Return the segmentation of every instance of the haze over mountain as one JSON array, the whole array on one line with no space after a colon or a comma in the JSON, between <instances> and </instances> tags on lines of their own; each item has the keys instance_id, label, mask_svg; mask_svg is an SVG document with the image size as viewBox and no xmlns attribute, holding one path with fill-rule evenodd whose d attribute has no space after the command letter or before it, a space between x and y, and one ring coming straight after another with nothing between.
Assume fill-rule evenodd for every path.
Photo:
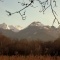
<instances>
[{"instance_id":1,"label":"haze over mountain","mask_svg":"<svg viewBox=\"0 0 60 60\"><path fill-rule=\"evenodd\" d=\"M16 32L13 30L12 29L12 28L16 30L17 29L12 26L5 27L7 26L3 24L5 26L3 28L5 29L1 29L0 27L0 32L3 32L1 33L8 37L16 39L25 39L32 40L33 39L34 40L39 39L43 41L52 41L58 38L60 34L59 31L60 33L59 28L60 27L56 28L53 26L46 26L44 25L40 22L32 22L31 24L24 29L20 30L18 31L20 32ZM8 29L8 27L9 27L9 28ZM13 31L14 31L14 32L13 32Z\"/></svg>"},{"instance_id":2,"label":"haze over mountain","mask_svg":"<svg viewBox=\"0 0 60 60\"><path fill-rule=\"evenodd\" d=\"M11 30L15 32L17 32L21 30L22 28L23 27L19 26L7 25L6 23L2 23L1 25L0 23L0 28L4 29Z\"/></svg>"}]
</instances>

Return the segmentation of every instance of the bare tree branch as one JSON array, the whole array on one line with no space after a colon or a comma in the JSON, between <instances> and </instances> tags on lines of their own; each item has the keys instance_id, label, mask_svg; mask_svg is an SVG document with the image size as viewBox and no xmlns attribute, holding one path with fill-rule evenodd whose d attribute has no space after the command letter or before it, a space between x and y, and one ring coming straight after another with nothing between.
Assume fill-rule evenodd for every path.
<instances>
[{"instance_id":1,"label":"bare tree branch","mask_svg":"<svg viewBox=\"0 0 60 60\"><path fill-rule=\"evenodd\" d=\"M21 10L22 11L30 6L33 2L33 0L31 0L29 4L27 4L23 3L23 7L25 4L26 6L20 10L13 13L10 12L6 10L6 11L9 15L10 16L16 13L19 13L24 21L26 17L27 16L23 17L24 14L25 16L25 11L23 15L21 14ZM19 1L18 3L20 3Z\"/></svg>"},{"instance_id":2,"label":"bare tree branch","mask_svg":"<svg viewBox=\"0 0 60 60\"><path fill-rule=\"evenodd\" d=\"M52 0L50 0L50 4L51 8L54 18L52 26L53 26L53 25L55 21L55 19L56 21L57 19L58 25L60 24L56 16L57 15L55 11L53 9L52 4ZM55 0L53 1L57 2Z\"/></svg>"},{"instance_id":3,"label":"bare tree branch","mask_svg":"<svg viewBox=\"0 0 60 60\"><path fill-rule=\"evenodd\" d=\"M45 11L50 7L51 7L52 15L53 13L54 18L52 26L53 26L53 25L57 19L58 24L60 24L56 16L57 16L57 14L54 10L52 4L53 6L52 1L54 3L54 7L58 6L56 4L56 0L46 0L42 2L41 0L36 0L37 1L38 1L42 8L42 10L38 12L43 12L43 15ZM34 8L39 7L37 6L35 7L31 4L34 4L35 0L30 0L29 1L31 2L29 4L24 2L23 3L19 2L17 3L19 3L23 6L25 7L20 10L13 13L10 12L6 10L6 11L8 14L8 16L10 16L16 13L19 13L24 21L26 18L25 14L26 12L25 10L22 15L21 11L22 11L29 7L30 6ZM49 3L49 1L50 1L50 2Z\"/></svg>"},{"instance_id":4,"label":"bare tree branch","mask_svg":"<svg viewBox=\"0 0 60 60\"><path fill-rule=\"evenodd\" d=\"M40 12L44 12L43 13L50 7L51 7L52 15L53 13L54 19L52 25L52 27L57 19L58 25L60 24L56 16L57 14L54 10L52 4L53 6L52 1L53 1L54 4L55 2L55 6L54 7L58 6L56 5L56 1L55 0L50 0L50 4L48 5L48 0L47 0L43 2L42 2L39 0L38 0L42 7L42 11L38 11ZM48 6L46 7L46 2Z\"/></svg>"}]
</instances>

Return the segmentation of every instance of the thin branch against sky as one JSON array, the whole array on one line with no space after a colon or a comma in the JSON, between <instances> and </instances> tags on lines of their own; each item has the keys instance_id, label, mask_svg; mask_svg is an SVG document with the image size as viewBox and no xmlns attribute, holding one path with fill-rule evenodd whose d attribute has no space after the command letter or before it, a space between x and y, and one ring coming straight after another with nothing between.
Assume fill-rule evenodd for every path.
<instances>
[{"instance_id":1,"label":"thin branch against sky","mask_svg":"<svg viewBox=\"0 0 60 60\"><path fill-rule=\"evenodd\" d=\"M53 20L54 20L54 16L51 9L51 6L49 7L50 4L50 0L48 0L48 2L46 3L45 8L47 8L43 14L42 8L43 9L41 4L37 0L34 0L34 3L32 3L32 5L30 5L28 8L25 9L20 12L21 13L21 15L19 13L16 13L9 16L6 16L9 15L9 13L6 13L6 10L11 13L13 13L18 11L24 8L24 7L26 7L26 5L28 5L30 2L29 0L3 0L4 2L2 2L0 1L0 23L5 23L9 25L15 25L16 26L16 25L19 25L21 26L24 27L24 28L27 27L29 24L31 24L32 22L37 21L41 22L42 24L44 24L44 25L49 25L49 26L54 25L55 27L58 27L59 26L57 20L54 21L54 23L52 24ZM56 18L58 19L58 21L60 21L60 0L56 0L56 2L55 2L52 0L52 7L53 7L54 13L56 15ZM40 0L42 2L46 1L46 0ZM22 16L24 16L22 17ZM45 4L45 3L44 3ZM55 3L56 3L56 4ZM42 12L42 13L41 12ZM24 17L24 18L23 17ZM22 19L23 18L23 19Z\"/></svg>"},{"instance_id":2,"label":"thin branch against sky","mask_svg":"<svg viewBox=\"0 0 60 60\"><path fill-rule=\"evenodd\" d=\"M50 2L48 2L49 0L46 0L42 2L42 1L39 0L36 0L36 1L38 1L42 8L42 10L38 12L43 12L43 15L45 11L50 7L51 7L51 10L54 17L53 24L52 24L52 27L54 24L56 19L59 25L60 24L57 17L56 17L57 13L54 10L52 5L53 5L52 2L54 3L54 7L56 7L58 5L56 4L56 0L50 0ZM12 13L6 10L7 13L8 13L8 16L10 16L16 13L19 13L21 16L22 17L22 20L25 20L26 18L25 14L26 14L26 11L23 12L23 14L21 14L21 11L25 10L27 8L30 6L34 8L37 8L33 6L32 4L34 4L35 0L29 0L31 2L28 4L28 3L23 2L21 3L21 2L17 2L20 3L23 6L25 7L20 10ZM32 5L32 6L31 5ZM37 7L38 7L38 6Z\"/></svg>"}]
</instances>

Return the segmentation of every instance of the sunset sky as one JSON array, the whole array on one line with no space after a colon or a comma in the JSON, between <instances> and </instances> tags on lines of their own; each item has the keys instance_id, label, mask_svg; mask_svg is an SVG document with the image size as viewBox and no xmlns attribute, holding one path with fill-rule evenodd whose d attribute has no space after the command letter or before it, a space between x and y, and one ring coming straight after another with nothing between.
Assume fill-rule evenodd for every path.
<instances>
[{"instance_id":1,"label":"sunset sky","mask_svg":"<svg viewBox=\"0 0 60 60\"><path fill-rule=\"evenodd\" d=\"M34 21L39 21L43 24L46 25L50 25L51 27L54 17L51 11L51 8L48 8L45 12L45 14L41 13L43 12L39 13L39 10L41 10L41 7L39 3L37 3L39 2L35 0L34 6L39 6L35 8L31 7L31 6L21 12L26 11L26 17L27 15L26 20L22 20L22 18L19 14L15 14L11 16L8 16L6 12L6 10L11 11L9 12L13 12L21 10L23 7L20 3L19 5L18 2L23 2L23 0L2 0L5 2L0 2L0 24L3 23L5 23L9 25L19 25L23 27L23 28L27 26ZM54 8L54 9L58 15L57 17L60 22L60 0L56 0L57 2L57 7ZM56 21L55 25L57 28L58 25ZM26 3L30 3L26 0L24 0L25 2ZM40 0L43 1L45 0ZM54 3L53 2L53 4L54 4Z\"/></svg>"}]
</instances>

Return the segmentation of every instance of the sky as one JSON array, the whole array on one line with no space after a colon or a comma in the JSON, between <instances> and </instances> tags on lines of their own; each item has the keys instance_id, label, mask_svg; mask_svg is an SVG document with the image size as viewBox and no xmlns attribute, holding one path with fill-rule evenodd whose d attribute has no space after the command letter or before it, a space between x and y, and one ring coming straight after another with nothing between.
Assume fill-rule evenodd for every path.
<instances>
[{"instance_id":1,"label":"sky","mask_svg":"<svg viewBox=\"0 0 60 60\"><path fill-rule=\"evenodd\" d=\"M24 28L28 26L30 24L35 21L38 21L45 25L47 25L51 26L53 21L54 17L51 11L51 8L49 8L45 11L44 15L42 11L40 14L39 10L41 10L41 6L38 2L38 1L35 0L34 4L33 4L36 8L31 7L31 6L22 11L22 14L25 10L26 12L26 19L24 20L22 20L22 18L19 14L15 14L10 16L7 15L6 10L7 10L13 13L13 12L21 10L24 6L23 6L17 2L23 2L23 0L3 0L5 2L0 2L0 24L3 23L5 23L9 25L15 25L13 26L19 25ZM54 7L54 9L56 12L58 16L57 17L60 22L60 0L56 0L57 6L58 7ZM54 25L54 26L58 27L57 20ZM28 0L24 0L26 2L24 3L29 3ZM46 0L42 0L40 1L44 1ZM36 7L37 6L39 7Z\"/></svg>"}]
</instances>

